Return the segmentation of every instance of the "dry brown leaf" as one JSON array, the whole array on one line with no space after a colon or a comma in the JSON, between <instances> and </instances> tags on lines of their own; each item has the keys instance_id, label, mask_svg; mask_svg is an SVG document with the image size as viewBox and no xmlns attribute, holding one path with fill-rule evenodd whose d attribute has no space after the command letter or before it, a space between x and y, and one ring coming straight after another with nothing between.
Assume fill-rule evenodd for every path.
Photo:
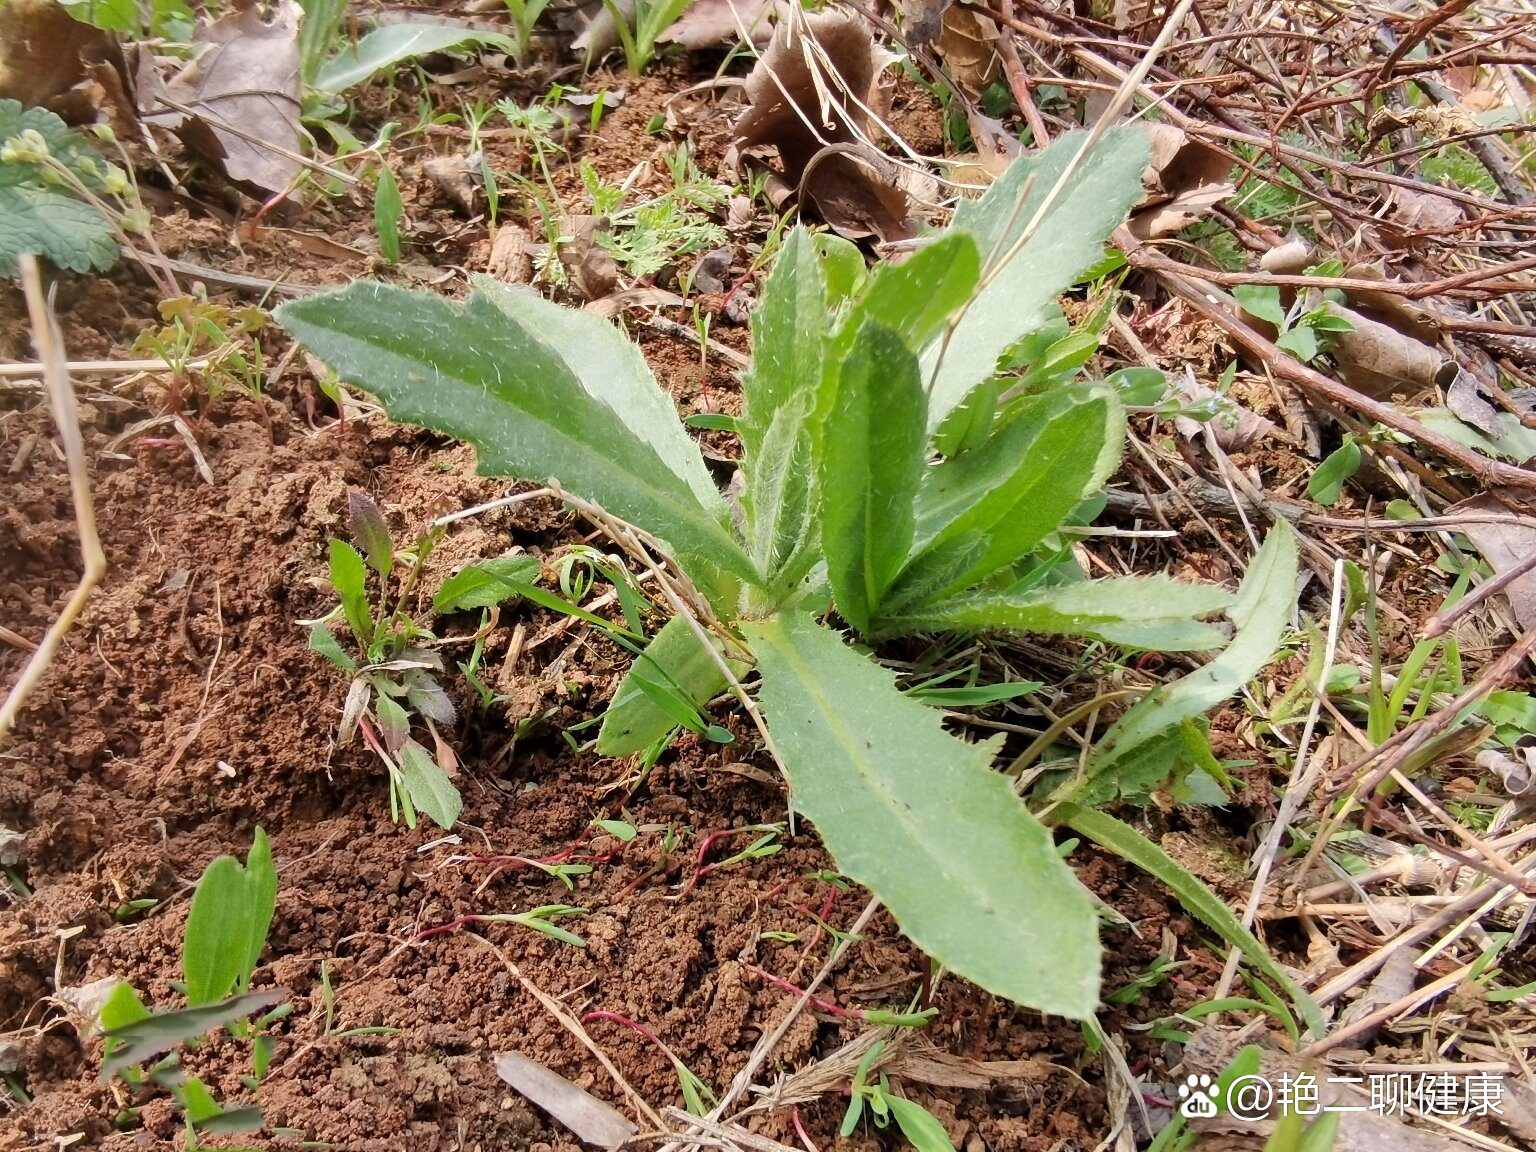
<instances>
[{"instance_id":1,"label":"dry brown leaf","mask_svg":"<svg viewBox=\"0 0 1536 1152\"><path fill-rule=\"evenodd\" d=\"M478 207L480 183L479 155L451 154L427 159L422 165L422 172L438 186L466 216L475 216Z\"/></svg>"},{"instance_id":2,"label":"dry brown leaf","mask_svg":"<svg viewBox=\"0 0 1536 1152\"><path fill-rule=\"evenodd\" d=\"M1475 759L1475 766L1498 776L1505 790L1509 795L1518 797L1528 792L1536 778L1536 747L1515 748L1513 754L1499 749L1489 749L1478 753Z\"/></svg>"},{"instance_id":3,"label":"dry brown leaf","mask_svg":"<svg viewBox=\"0 0 1536 1152\"><path fill-rule=\"evenodd\" d=\"M1448 510L1448 515L1476 513L1476 521L1463 524L1459 528L1496 574L1507 570L1536 553L1536 517L1512 511L1491 495L1485 493L1458 504ZM1536 627L1536 574L1528 573L1514 579L1503 592L1517 621L1522 628Z\"/></svg>"},{"instance_id":4,"label":"dry brown leaf","mask_svg":"<svg viewBox=\"0 0 1536 1152\"><path fill-rule=\"evenodd\" d=\"M1261 439L1267 439L1279 430L1272 421L1234 403L1210 421L1209 425L1218 445L1225 451L1231 453L1245 450ZM1216 391L1197 379L1192 371L1187 370L1173 379L1172 383L1184 398L1193 404L1219 395ZM1176 430L1188 440L1201 436L1204 424L1191 418L1182 416L1175 419Z\"/></svg>"},{"instance_id":5,"label":"dry brown leaf","mask_svg":"<svg viewBox=\"0 0 1536 1152\"><path fill-rule=\"evenodd\" d=\"M1415 232L1446 230L1460 224L1464 217L1462 207L1448 198L1431 193L1422 192L1400 185L1389 185L1385 197L1387 209L1386 219L1404 230Z\"/></svg>"},{"instance_id":6,"label":"dry brown leaf","mask_svg":"<svg viewBox=\"0 0 1536 1152\"><path fill-rule=\"evenodd\" d=\"M0 5L0 99L15 99L25 106L46 106L73 124L89 119L93 109L76 107L81 101L71 98L70 90L86 76L87 61L98 59L115 44L115 38L70 16L55 0L10 0Z\"/></svg>"},{"instance_id":7,"label":"dry brown leaf","mask_svg":"<svg viewBox=\"0 0 1536 1152\"><path fill-rule=\"evenodd\" d=\"M603 298L591 301L583 306L584 311L609 319L630 308L649 308L680 307L686 304L685 298L667 290L647 285L642 285L634 288L615 292Z\"/></svg>"},{"instance_id":8,"label":"dry brown leaf","mask_svg":"<svg viewBox=\"0 0 1536 1152\"><path fill-rule=\"evenodd\" d=\"M974 97L978 97L999 78L1003 66L997 49L998 29L994 23L965 4L954 4L943 11L941 32L935 45L935 51L948 66L953 79Z\"/></svg>"},{"instance_id":9,"label":"dry brown leaf","mask_svg":"<svg viewBox=\"0 0 1536 1152\"><path fill-rule=\"evenodd\" d=\"M528 283L532 280L533 266L532 255L527 249L533 242L532 235L525 229L513 223L499 227L487 263L487 273L507 283L518 284Z\"/></svg>"},{"instance_id":10,"label":"dry brown leaf","mask_svg":"<svg viewBox=\"0 0 1536 1152\"><path fill-rule=\"evenodd\" d=\"M571 1131L584 1142L606 1149L614 1149L638 1133L637 1127L620 1112L549 1068L517 1052L509 1051L496 1056L496 1070L502 1080Z\"/></svg>"},{"instance_id":11,"label":"dry brown leaf","mask_svg":"<svg viewBox=\"0 0 1536 1152\"><path fill-rule=\"evenodd\" d=\"M755 46L762 47L771 40L775 23L788 12L787 0L694 0L680 18L658 36L659 42L679 44L690 50L695 50L737 44L744 29Z\"/></svg>"},{"instance_id":12,"label":"dry brown leaf","mask_svg":"<svg viewBox=\"0 0 1536 1152\"><path fill-rule=\"evenodd\" d=\"M929 45L939 36L948 12L952 5L952 0L898 0L898 7L902 14L903 32L908 43L911 47L920 49Z\"/></svg>"},{"instance_id":13,"label":"dry brown leaf","mask_svg":"<svg viewBox=\"0 0 1536 1152\"><path fill-rule=\"evenodd\" d=\"M1334 333L1334 342L1329 351L1338 368L1340 377L1353 388L1368 396L1379 398L1401 392L1410 397L1425 391L1434 385L1446 359L1439 350L1359 312L1330 302L1326 305L1330 313L1347 319L1354 327L1351 331Z\"/></svg>"},{"instance_id":14,"label":"dry brown leaf","mask_svg":"<svg viewBox=\"0 0 1536 1152\"><path fill-rule=\"evenodd\" d=\"M1236 192L1236 186L1226 180L1234 165L1231 157L1221 150L1198 140L1192 140L1182 130L1168 124L1150 123L1146 125L1150 140L1151 152L1149 163L1142 177L1144 193L1130 219L1128 226L1134 235L1144 240L1171 234L1204 218L1214 206Z\"/></svg>"},{"instance_id":15,"label":"dry brown leaf","mask_svg":"<svg viewBox=\"0 0 1536 1152\"><path fill-rule=\"evenodd\" d=\"M174 128L188 146L221 168L229 179L269 194L287 191L304 167L294 156L301 149L301 91L298 31L304 14L296 0L278 0L265 21L255 0L237 0L234 10L198 31L195 40L208 46L164 85L166 95L190 111L158 111L145 119ZM141 102L155 97L141 91ZM268 145L286 150L287 156Z\"/></svg>"},{"instance_id":16,"label":"dry brown leaf","mask_svg":"<svg viewBox=\"0 0 1536 1152\"><path fill-rule=\"evenodd\" d=\"M851 239L875 238L885 243L915 236L907 194L896 184L895 165L862 141L871 117L859 104L878 109L887 97L878 80L890 60L875 44L865 23L853 12L830 10L798 18L793 26L783 24L745 82L748 105L736 123L737 147L772 147L778 151L782 179L800 192L803 207L814 209L834 230ZM830 72L812 52L806 38L813 38L831 66Z\"/></svg>"},{"instance_id":17,"label":"dry brown leaf","mask_svg":"<svg viewBox=\"0 0 1536 1152\"><path fill-rule=\"evenodd\" d=\"M610 296L618 288L619 268L611 253L597 243L597 235L610 231L607 217L591 215L566 216L560 233L568 239L558 246L558 256L573 284L589 302Z\"/></svg>"},{"instance_id":18,"label":"dry brown leaf","mask_svg":"<svg viewBox=\"0 0 1536 1152\"><path fill-rule=\"evenodd\" d=\"M712 250L701 255L695 264L690 282L693 292L700 294L720 294L725 291L730 277L730 270L734 255L732 248L726 246Z\"/></svg>"}]
</instances>

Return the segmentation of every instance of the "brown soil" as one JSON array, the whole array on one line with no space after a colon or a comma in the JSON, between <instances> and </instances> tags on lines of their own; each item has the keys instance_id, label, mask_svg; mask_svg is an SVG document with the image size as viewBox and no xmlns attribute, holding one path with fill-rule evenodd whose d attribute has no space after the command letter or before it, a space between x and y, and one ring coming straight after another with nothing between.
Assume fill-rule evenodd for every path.
<instances>
[{"instance_id":1,"label":"brown soil","mask_svg":"<svg viewBox=\"0 0 1536 1152\"><path fill-rule=\"evenodd\" d=\"M324 550L341 527L349 487L372 494L404 542L436 514L497 496L505 486L475 477L468 450L379 420L336 422L298 380L298 364L260 401L228 392L193 422L216 483L204 484L182 442L149 432L112 458L106 442L168 401L165 381L132 383L124 393L81 380L96 507L111 569L32 699L0 773L0 823L26 833L24 857L0 912L0 1028L22 1044L12 1086L31 1102L0 1117L0 1150L83 1136L82 1147L179 1146L183 1130L166 1096L101 1081L101 1040L80 1038L52 995L108 976L128 979L151 1004L172 1006L190 886L218 853L246 853L258 824L271 836L281 875L278 907L256 987L282 987L295 1011L273 1027L278 1052L259 1096L268 1128L261 1137L210 1137L212 1146L264 1148L308 1140L348 1149L569 1149L574 1139L497 1081L493 1054L515 1048L623 1107L623 1094L585 1048L522 988L507 964L575 1012L617 1012L656 1032L704 1083L721 1090L793 999L754 970L803 984L830 946L816 919L847 929L866 900L817 879L832 863L803 823L776 855L687 882L705 834L785 820L785 800L740 716L721 716L739 736L734 749L682 739L633 794L620 785L628 766L572 751L560 733L600 712L627 657L595 634L523 605L503 613L484 660L506 704L478 713L455 675L464 813L459 839L391 824L386 782L366 748L333 746L345 677L307 650L303 621L330 609ZM1093 1147L1106 1133L1104 1077L1076 1025L1015 1008L950 978L938 988L929 1042L971 1059L1046 1058L1053 1066L1032 1092L904 1088L942 1119L967 1152ZM80 565L67 479L36 391L1 392L0 622L25 637L39 637L74 587ZM314 219L247 235L240 248L212 217L160 216L157 235L169 255L210 267L322 284L369 272L369 259L323 255L314 235L366 249L367 206L343 201ZM59 306L72 358L124 356L138 331L157 323L152 289L134 266L104 278L63 282ZM1191 925L1152 887L1080 849L1083 879L1135 927L1105 929L1107 990L1124 984ZM845 1008L903 1008L922 985L926 963L880 915L823 994ZM549 503L523 505L456 526L433 557L433 570L515 548L551 555L586 529ZM421 262L484 265L485 223L468 226L426 181L406 176ZM713 364L701 395L697 349L644 330L641 344L685 412L737 403L727 366ZM655 1106L683 1100L669 1060L633 1032L599 1019L588 1030L638 1092ZM584 843L595 869L570 892L540 871L509 871L484 857L555 854L581 840L593 819L622 815L643 829L632 844ZM603 172L613 179L660 145L642 129L676 81L640 83L604 125ZM463 916L519 911L554 902L583 906L584 951L511 924L422 936ZM857 1036L866 1025L823 1012L802 1017L773 1055L776 1068L793 1071ZM186 1061L227 1100L247 1100L248 1052L233 1040L201 1046ZM1198 998L1207 979L1198 965L1102 1019L1110 1033ZM29 348L18 293L0 286L0 354L23 359ZM834 1145L844 1103L833 1094L800 1112L818 1146ZM786 1112L755 1120L767 1135L797 1143ZM0 645L0 679L12 682L25 654ZM321 966L335 987L333 1034L326 1035ZM712 860L747 846L744 832L714 845ZM120 923L122 905L149 898L155 907ZM520 623L527 643L509 668L507 646ZM516 722L549 713L509 749ZM1132 1056L1157 1057L1156 1047L1131 1038ZM660 845L669 828L681 837L668 860ZM865 1128L852 1144L896 1139ZM712 121L694 125L706 157ZM715 333L742 348L743 331Z\"/></svg>"}]
</instances>

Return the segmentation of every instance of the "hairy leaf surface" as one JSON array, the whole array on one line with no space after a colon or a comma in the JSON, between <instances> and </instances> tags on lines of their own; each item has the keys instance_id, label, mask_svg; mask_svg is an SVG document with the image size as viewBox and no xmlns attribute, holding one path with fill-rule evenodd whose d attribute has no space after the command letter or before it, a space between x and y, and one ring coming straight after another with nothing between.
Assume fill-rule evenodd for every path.
<instances>
[{"instance_id":1,"label":"hairy leaf surface","mask_svg":"<svg viewBox=\"0 0 1536 1152\"><path fill-rule=\"evenodd\" d=\"M1041 1010L1083 1019L1097 1005L1100 961L1095 918L1088 895L1056 851L1050 836L1015 795L1008 779L990 769L988 751L945 734L938 713L900 695L892 675L847 646L839 635L798 614L743 625L762 672L761 702L790 778L795 807L813 821L841 871L878 895L917 945L965 978L996 994Z\"/></svg>"}]
</instances>

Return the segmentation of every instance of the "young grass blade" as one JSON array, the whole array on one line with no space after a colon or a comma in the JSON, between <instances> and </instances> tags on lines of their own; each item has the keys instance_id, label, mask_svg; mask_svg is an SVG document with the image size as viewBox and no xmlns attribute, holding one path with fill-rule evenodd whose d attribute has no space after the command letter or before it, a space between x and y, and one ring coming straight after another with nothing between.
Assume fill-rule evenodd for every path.
<instances>
[{"instance_id":1,"label":"young grass blade","mask_svg":"<svg viewBox=\"0 0 1536 1152\"><path fill-rule=\"evenodd\" d=\"M1085 497L1101 489L1117 465L1123 448L1125 413L1111 392L1099 389L1062 389L1015 409L982 446L926 470L919 495L917 536L921 550L902 574L892 602L911 606L914 589L933 587L935 572L948 572L947 581L929 597L934 600L972 585L1021 558L1058 527ZM980 537L987 543L969 566L956 571L951 560L961 542Z\"/></svg>"},{"instance_id":2,"label":"young grass blade","mask_svg":"<svg viewBox=\"0 0 1536 1152\"><path fill-rule=\"evenodd\" d=\"M1103 242L1142 193L1140 177L1149 157L1146 133L1137 125L1113 127L1084 161L1026 244L1012 251L1064 170L1087 141L1087 132L1067 133L1038 155L1015 162L979 200L959 203L951 229L971 233L987 261L985 285L948 337L933 340L923 355L923 375L930 392L929 422L932 430L978 384L993 374L1000 356L1043 323L1045 308L1103 256ZM1011 256L1000 270L997 262Z\"/></svg>"},{"instance_id":3,"label":"young grass blade","mask_svg":"<svg viewBox=\"0 0 1536 1152\"><path fill-rule=\"evenodd\" d=\"M1056 585L1020 593L980 593L962 596L906 614L877 620L871 634L876 638L950 629L966 631L1006 630L1049 634L1086 636L1127 647L1158 651L1203 651L1223 647L1226 635L1199 619L1230 607L1233 595L1217 585L1193 584L1158 575Z\"/></svg>"},{"instance_id":4,"label":"young grass blade","mask_svg":"<svg viewBox=\"0 0 1536 1152\"><path fill-rule=\"evenodd\" d=\"M120 1043L104 1060L103 1080L125 1069L142 1064L155 1056L173 1049L188 1040L197 1038L218 1027L250 1016L283 1000L289 993L281 988L255 993L245 993L217 1003L203 1005L172 1012L158 1013L108 1032L108 1038Z\"/></svg>"},{"instance_id":5,"label":"young grass blade","mask_svg":"<svg viewBox=\"0 0 1536 1152\"><path fill-rule=\"evenodd\" d=\"M1269 954L1262 944L1247 930L1219 896L1133 827L1104 813L1072 803L1062 803L1052 810L1053 820L1069 828L1160 880L1179 900L1183 906L1221 936L1231 946L1240 949L1252 966L1279 986L1290 997L1315 1038L1327 1031L1318 1006Z\"/></svg>"},{"instance_id":6,"label":"young grass blade","mask_svg":"<svg viewBox=\"0 0 1536 1152\"><path fill-rule=\"evenodd\" d=\"M258 827L244 868L232 855L216 858L204 872L193 895L185 932L183 966L188 1002L195 1006L212 1003L246 988L263 949L275 906L277 880L268 840L263 830Z\"/></svg>"},{"instance_id":7,"label":"young grass blade","mask_svg":"<svg viewBox=\"0 0 1536 1152\"><path fill-rule=\"evenodd\" d=\"M791 784L795 807L815 823L842 873L871 890L890 909L905 933L936 960L989 991L1043 1011L1079 1018L1091 1015L1097 1005L1100 958L1092 901L1055 850L1051 837L1018 799L1006 777L991 770L988 750L945 734L939 713L905 698L895 688L893 675L849 648L837 633L819 626L809 617L796 615L743 624L762 673L761 700Z\"/></svg>"},{"instance_id":8,"label":"young grass blade","mask_svg":"<svg viewBox=\"0 0 1536 1152\"><path fill-rule=\"evenodd\" d=\"M908 557L916 526L914 503L924 471L925 403L916 357L897 333L871 320L862 324L838 375L823 385L835 391L821 404L826 414L819 433L825 449L819 453L817 485L824 555L839 613L860 633L864 633Z\"/></svg>"},{"instance_id":9,"label":"young grass blade","mask_svg":"<svg viewBox=\"0 0 1536 1152\"><path fill-rule=\"evenodd\" d=\"M466 440L478 448L480 472L544 480L552 474L574 492L663 538L695 578L724 570L751 581L756 569L728 532L726 504L712 489L707 501L667 461L670 450L625 422L639 405L596 398L588 386L607 338L592 335L604 322L590 316L574 363L563 349L547 341L546 332L517 321L481 292L461 306L427 293L359 281L345 289L286 303L276 314L282 324L345 379L378 395L394 418ZM637 378L628 363L614 359L613 394L624 397L637 390L659 390L649 375ZM703 587L721 598L731 590L716 582ZM674 421L674 434L687 438Z\"/></svg>"},{"instance_id":10,"label":"young grass blade","mask_svg":"<svg viewBox=\"0 0 1536 1152\"><path fill-rule=\"evenodd\" d=\"M1146 695L1111 728L1093 754L1088 779L1099 776L1142 743L1189 718L1201 715L1237 692L1271 660L1295 609L1299 550L1293 530L1283 521L1277 521L1249 568L1239 588L1236 601L1229 614L1237 628L1236 635L1219 657L1198 671Z\"/></svg>"}]
</instances>

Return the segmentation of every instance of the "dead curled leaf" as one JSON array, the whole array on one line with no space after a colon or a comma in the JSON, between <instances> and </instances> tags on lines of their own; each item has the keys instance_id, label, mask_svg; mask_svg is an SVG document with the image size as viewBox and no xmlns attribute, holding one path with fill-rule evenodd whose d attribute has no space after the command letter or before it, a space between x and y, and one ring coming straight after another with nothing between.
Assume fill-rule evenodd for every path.
<instances>
[{"instance_id":1,"label":"dead curled leaf","mask_svg":"<svg viewBox=\"0 0 1536 1152\"><path fill-rule=\"evenodd\" d=\"M173 128L188 146L221 169L229 179L268 194L286 192L304 166L296 157L301 147L301 91L298 31L304 14L296 0L278 0L265 20L255 0L237 0L231 12L199 30L194 39L207 47L165 84L162 92L186 111L170 108L154 89L139 92L147 121Z\"/></svg>"},{"instance_id":2,"label":"dead curled leaf","mask_svg":"<svg viewBox=\"0 0 1536 1152\"><path fill-rule=\"evenodd\" d=\"M557 254L573 284L589 302L610 296L618 288L619 268L612 254L599 244L597 237L610 231L607 217L591 215L574 215L566 217L561 229L562 236L569 238L558 246Z\"/></svg>"},{"instance_id":3,"label":"dead curled leaf","mask_svg":"<svg viewBox=\"0 0 1536 1152\"><path fill-rule=\"evenodd\" d=\"M1354 389L1370 397L1381 398L1398 392L1412 397L1433 387L1446 362L1443 354L1437 349L1352 309L1330 303L1326 305L1330 313L1347 319L1353 327L1350 331L1336 332L1329 351L1337 366L1340 377Z\"/></svg>"},{"instance_id":4,"label":"dead curled leaf","mask_svg":"<svg viewBox=\"0 0 1536 1152\"><path fill-rule=\"evenodd\" d=\"M787 0L694 0L680 18L658 36L658 42L678 44L690 51L737 44L744 30L753 46L762 47L770 42L775 24L789 12Z\"/></svg>"},{"instance_id":5,"label":"dead curled leaf","mask_svg":"<svg viewBox=\"0 0 1536 1152\"><path fill-rule=\"evenodd\" d=\"M1151 157L1143 176L1144 194L1130 218L1127 228L1139 239L1146 240L1172 234L1204 218L1214 206L1236 192L1236 186L1227 180L1233 166L1232 158L1221 150L1201 141L1190 139L1184 131L1168 124L1150 123L1146 126L1150 137Z\"/></svg>"},{"instance_id":6,"label":"dead curled leaf","mask_svg":"<svg viewBox=\"0 0 1536 1152\"><path fill-rule=\"evenodd\" d=\"M88 99L82 100L70 90L86 76L87 64L116 49L114 37L72 17L56 0L10 0L0 5L0 99L15 99L25 106L46 106L72 124L86 121L94 112Z\"/></svg>"},{"instance_id":7,"label":"dead curled leaf","mask_svg":"<svg viewBox=\"0 0 1536 1152\"><path fill-rule=\"evenodd\" d=\"M872 120L869 110L883 108L887 96L879 78L892 58L876 46L866 24L853 12L830 10L811 14L780 26L773 40L745 82L747 106L736 123L736 143L739 148L772 147L778 152L782 179L797 191L803 209L814 210L833 230L850 239L874 238L884 243L913 237L917 233L907 193L897 184L895 164L866 143Z\"/></svg>"},{"instance_id":8,"label":"dead curled leaf","mask_svg":"<svg viewBox=\"0 0 1536 1152\"><path fill-rule=\"evenodd\" d=\"M954 80L974 97L980 97L1001 75L1002 63L997 48L999 34L996 24L965 4L953 4L943 11L942 28L934 49L948 67Z\"/></svg>"},{"instance_id":9,"label":"dead curled leaf","mask_svg":"<svg viewBox=\"0 0 1536 1152\"><path fill-rule=\"evenodd\" d=\"M1484 493L1450 507L1446 515L1476 515L1459 527L1496 575L1512 568L1536 553L1536 517L1511 510L1490 494ZM1502 592L1521 628L1536 627L1536 574L1527 573L1514 579Z\"/></svg>"},{"instance_id":10,"label":"dead curled leaf","mask_svg":"<svg viewBox=\"0 0 1536 1152\"><path fill-rule=\"evenodd\" d=\"M604 1149L615 1149L637 1134L639 1130L623 1114L549 1068L517 1052L509 1051L497 1055L495 1063L497 1073L502 1080L571 1131L582 1141Z\"/></svg>"}]
</instances>

